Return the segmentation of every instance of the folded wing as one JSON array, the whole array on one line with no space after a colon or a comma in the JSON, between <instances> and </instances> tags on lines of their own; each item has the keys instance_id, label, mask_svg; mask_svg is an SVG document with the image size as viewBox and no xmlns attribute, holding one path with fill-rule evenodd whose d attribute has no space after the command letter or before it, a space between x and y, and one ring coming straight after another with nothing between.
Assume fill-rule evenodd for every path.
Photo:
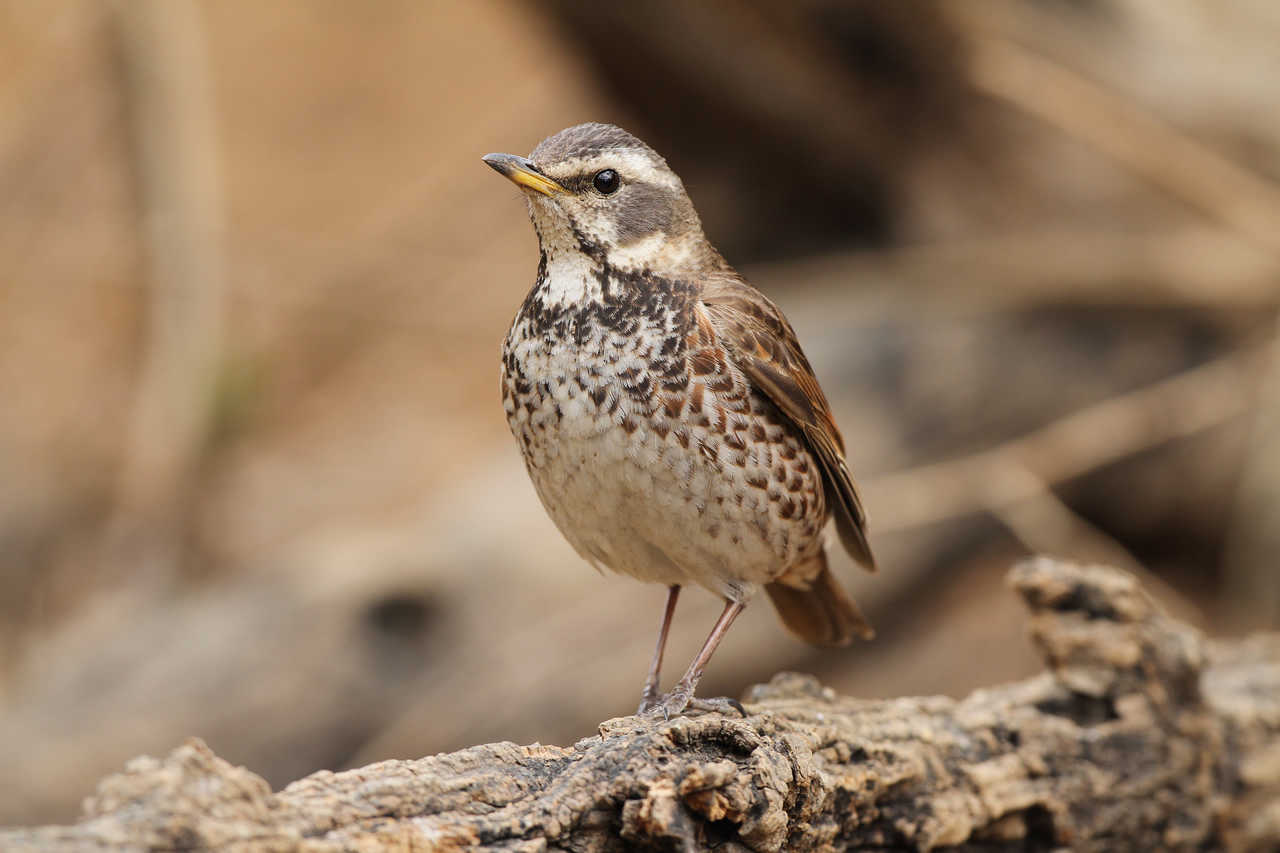
<instances>
[{"instance_id":1,"label":"folded wing","mask_svg":"<svg viewBox=\"0 0 1280 853\"><path fill-rule=\"evenodd\" d=\"M759 390L765 394L802 433L811 452L821 464L825 488L835 515L840 541L853 558L869 570L875 571L875 562L866 537L866 518L861 499L845 460L843 440L833 420L828 403L788 321L770 300L730 272L708 278L696 310L704 312L730 357Z\"/></svg>"}]
</instances>

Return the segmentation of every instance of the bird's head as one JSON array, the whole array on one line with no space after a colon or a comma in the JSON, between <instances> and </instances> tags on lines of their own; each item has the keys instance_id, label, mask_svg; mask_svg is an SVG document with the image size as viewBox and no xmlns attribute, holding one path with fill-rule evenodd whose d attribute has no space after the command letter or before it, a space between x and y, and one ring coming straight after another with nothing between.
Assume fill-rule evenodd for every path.
<instances>
[{"instance_id":1,"label":"bird's head","mask_svg":"<svg viewBox=\"0 0 1280 853\"><path fill-rule=\"evenodd\" d=\"M486 154L484 161L519 186L527 199L531 217L544 252L553 259L579 253L622 270L640 270L675 277L721 262L704 237L700 222L680 180L662 157L633 135L611 124L589 123L568 128L542 141L527 158L509 154Z\"/></svg>"}]
</instances>

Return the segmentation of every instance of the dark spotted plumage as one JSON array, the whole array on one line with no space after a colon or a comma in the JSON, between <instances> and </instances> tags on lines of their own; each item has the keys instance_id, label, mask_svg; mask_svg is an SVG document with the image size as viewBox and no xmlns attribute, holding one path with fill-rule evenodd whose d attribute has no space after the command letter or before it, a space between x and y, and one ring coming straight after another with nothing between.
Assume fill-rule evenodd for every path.
<instances>
[{"instance_id":1,"label":"dark spotted plumage","mask_svg":"<svg viewBox=\"0 0 1280 853\"><path fill-rule=\"evenodd\" d=\"M821 531L833 514L845 549L868 568L875 566L865 536L865 517L829 407L790 326L776 306L737 275L707 241L683 186L661 157L635 137L611 125L589 124L568 129L539 143L530 158L490 154L485 160L524 189L541 248L536 280L509 330L502 357L503 404L535 488L553 520L578 553L596 565L669 586L668 619L681 586L696 583L726 598L726 610L702 651L671 694L657 696L658 667L668 624L665 618L641 709L677 713L689 702L702 669L731 621L759 588L765 587L787 627L811 643L841 644L872 631L827 567Z\"/></svg>"}]
</instances>

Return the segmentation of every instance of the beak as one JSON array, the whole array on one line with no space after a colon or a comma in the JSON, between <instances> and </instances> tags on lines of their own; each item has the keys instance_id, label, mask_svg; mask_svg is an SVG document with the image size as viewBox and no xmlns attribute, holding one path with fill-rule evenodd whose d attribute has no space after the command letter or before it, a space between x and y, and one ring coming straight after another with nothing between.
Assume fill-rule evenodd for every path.
<instances>
[{"instance_id":1,"label":"beak","mask_svg":"<svg viewBox=\"0 0 1280 853\"><path fill-rule=\"evenodd\" d=\"M482 158L484 162L522 188L530 189L547 196L566 192L565 188L540 172L532 161L526 158L504 153L491 153Z\"/></svg>"}]
</instances>

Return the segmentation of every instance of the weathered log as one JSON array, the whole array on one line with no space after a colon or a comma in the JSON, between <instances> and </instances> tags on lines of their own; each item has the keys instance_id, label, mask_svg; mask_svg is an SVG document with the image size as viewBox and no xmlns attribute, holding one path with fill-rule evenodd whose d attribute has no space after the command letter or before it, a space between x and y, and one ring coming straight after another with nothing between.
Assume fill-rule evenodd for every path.
<instances>
[{"instance_id":1,"label":"weathered log","mask_svg":"<svg viewBox=\"0 0 1280 853\"><path fill-rule=\"evenodd\" d=\"M387 761L340 773L318 772L274 794L259 776L221 760L196 739L162 759L139 758L101 784L73 826L0 830L0 849L217 848L239 850L466 849L607 851L628 849L729 850L909 849L1268 850L1280 847L1280 634L1218 644L1162 614L1130 576L1110 569L1072 565L1042 558L1017 566L1010 580L1030 609L1031 635L1049 671L1023 682L978 691L963 700L932 697L869 701L836 696L808 677L786 673L748 692L746 718L708 714L659 721L627 717L601 723L599 734L567 747L495 743L416 760Z\"/></svg>"}]
</instances>

